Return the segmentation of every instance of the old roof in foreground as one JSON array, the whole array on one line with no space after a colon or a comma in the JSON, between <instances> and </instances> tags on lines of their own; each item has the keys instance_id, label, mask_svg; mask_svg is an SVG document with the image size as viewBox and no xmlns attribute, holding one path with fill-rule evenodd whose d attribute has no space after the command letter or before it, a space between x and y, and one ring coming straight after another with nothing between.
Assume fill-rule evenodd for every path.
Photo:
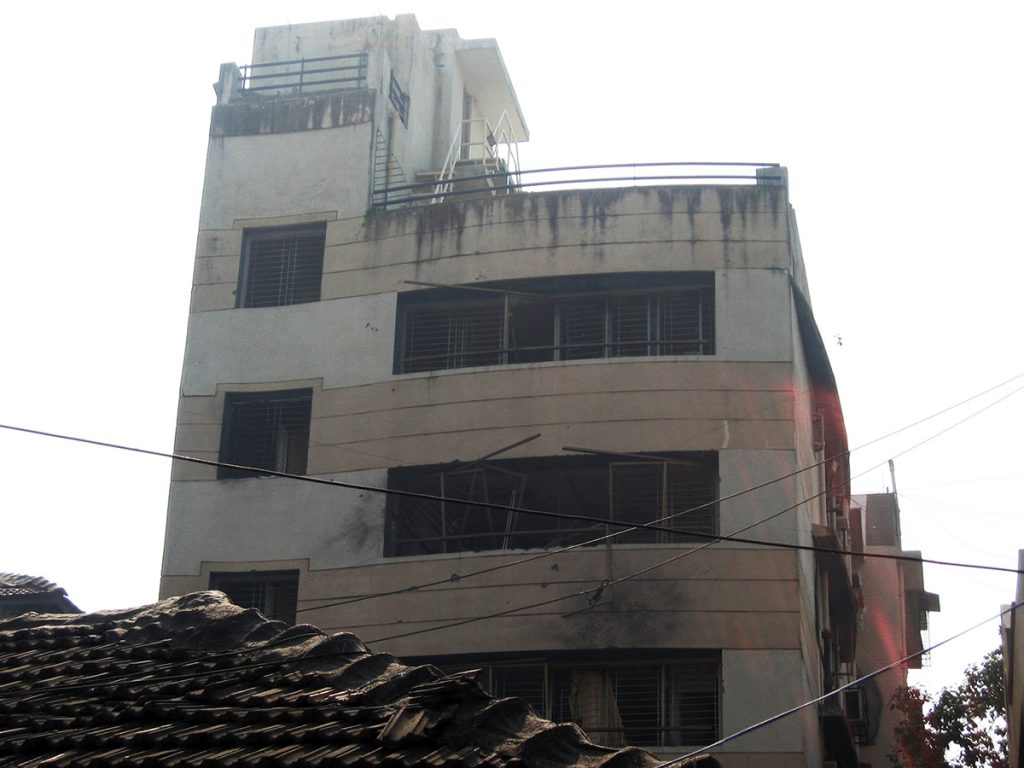
<instances>
[{"instance_id":1,"label":"old roof in foreground","mask_svg":"<svg viewBox=\"0 0 1024 768\"><path fill-rule=\"evenodd\" d=\"M646 768L659 761L637 748L613 749L592 745L575 725L552 723L535 716L521 699L494 699L475 682L473 673L446 675L432 666L406 666L386 653L372 653L352 634L327 635L309 624L291 627L234 605L220 592L200 592L136 609L85 614L28 614L0 622L0 764L22 768L69 766L431 766L453 768L480 766Z\"/></svg>"},{"instance_id":2,"label":"old roof in foreground","mask_svg":"<svg viewBox=\"0 0 1024 768\"><path fill-rule=\"evenodd\" d=\"M80 612L77 606L68 599L66 590L42 577L4 572L0 572L0 617L13 616L31 610L58 611L68 613Z\"/></svg>"}]
</instances>

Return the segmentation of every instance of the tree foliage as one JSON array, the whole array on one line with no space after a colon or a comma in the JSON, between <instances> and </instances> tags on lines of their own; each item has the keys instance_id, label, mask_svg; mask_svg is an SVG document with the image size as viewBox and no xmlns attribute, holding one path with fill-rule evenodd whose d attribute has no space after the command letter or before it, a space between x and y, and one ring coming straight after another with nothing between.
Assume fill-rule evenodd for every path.
<instances>
[{"instance_id":1,"label":"tree foliage","mask_svg":"<svg viewBox=\"0 0 1024 768\"><path fill-rule=\"evenodd\" d=\"M1001 648L986 655L981 665L971 665L965 671L963 683L955 687L943 689L936 698L915 687L903 686L894 695L891 707L901 713L902 720L895 730L897 754L893 756L894 764L903 768L1008 768L1003 662Z\"/></svg>"}]
</instances>

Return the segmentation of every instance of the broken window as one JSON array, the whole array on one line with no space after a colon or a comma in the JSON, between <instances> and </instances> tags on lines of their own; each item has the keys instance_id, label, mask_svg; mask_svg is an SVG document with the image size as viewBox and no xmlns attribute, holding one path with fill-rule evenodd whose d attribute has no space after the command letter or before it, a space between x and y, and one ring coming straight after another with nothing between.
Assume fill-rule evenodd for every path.
<instances>
[{"instance_id":1,"label":"broken window","mask_svg":"<svg viewBox=\"0 0 1024 768\"><path fill-rule=\"evenodd\" d=\"M483 667L485 677L481 680L498 698L515 696L525 699L538 714L557 722L573 722L581 726L595 743L610 746L705 746L719 739L721 662L719 654L706 652L687 654L688 658L675 658L662 662L649 662L650 653L644 652L644 662L623 661L615 663L561 663L543 660L488 664L470 659L442 663L451 670Z\"/></svg>"},{"instance_id":2,"label":"broken window","mask_svg":"<svg viewBox=\"0 0 1024 768\"><path fill-rule=\"evenodd\" d=\"M255 608L268 618L295 624L299 574L297 570L287 571L214 572L210 574L210 588L224 592L234 604L246 608Z\"/></svg>"},{"instance_id":3,"label":"broken window","mask_svg":"<svg viewBox=\"0 0 1024 768\"><path fill-rule=\"evenodd\" d=\"M247 230L245 234L236 303L238 307L269 307L312 302L320 300L325 242L326 224L305 227Z\"/></svg>"},{"instance_id":4,"label":"broken window","mask_svg":"<svg viewBox=\"0 0 1024 768\"><path fill-rule=\"evenodd\" d=\"M714 354L714 287L711 273L668 273L656 275L626 275L523 281L509 284L419 291L400 295L399 350L395 368L399 373L494 365L610 357ZM648 290L636 287L657 280Z\"/></svg>"},{"instance_id":5,"label":"broken window","mask_svg":"<svg viewBox=\"0 0 1024 768\"><path fill-rule=\"evenodd\" d=\"M622 528L597 522L531 514L526 509L641 524L656 522L678 529L678 533L644 530L621 533L612 541L638 543L704 541L686 532L713 535L717 532L717 509L715 503L718 484L717 454L701 453L648 460L624 461L590 457L555 457L391 469L388 487L422 496L392 495L389 500L386 555L397 556L552 547L586 542Z\"/></svg>"},{"instance_id":6,"label":"broken window","mask_svg":"<svg viewBox=\"0 0 1024 768\"><path fill-rule=\"evenodd\" d=\"M259 469L305 475L308 451L312 396L312 389L268 392L230 392L225 394L224 410L219 461L223 463L252 468L257 471L231 467L218 467L218 479L252 477L260 474Z\"/></svg>"}]
</instances>

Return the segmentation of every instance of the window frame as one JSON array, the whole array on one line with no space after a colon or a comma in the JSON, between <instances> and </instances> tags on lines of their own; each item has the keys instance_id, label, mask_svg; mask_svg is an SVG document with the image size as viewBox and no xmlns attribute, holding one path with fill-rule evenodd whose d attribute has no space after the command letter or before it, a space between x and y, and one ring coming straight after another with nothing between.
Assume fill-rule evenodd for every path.
<instances>
[{"instance_id":1,"label":"window frame","mask_svg":"<svg viewBox=\"0 0 1024 768\"><path fill-rule=\"evenodd\" d=\"M579 544L623 529L617 526L519 513L502 507L517 507L566 512L628 523L647 523L661 518L685 530L687 522L696 535L640 529L621 533L611 544L700 544L718 533L719 454L711 451L644 456L629 460L619 456L553 457L495 460L466 464L428 465L391 468L388 475L388 488L422 495L390 494L386 506L384 557L398 557L537 549ZM655 469L658 476L651 487L653 502L628 507L617 501L615 475L623 468L634 470ZM468 491L453 491L461 486L448 480L475 473ZM637 487L627 485L628 502L642 494L646 486ZM492 508L479 506L479 502L495 504Z\"/></svg>"},{"instance_id":2,"label":"window frame","mask_svg":"<svg viewBox=\"0 0 1024 768\"><path fill-rule=\"evenodd\" d=\"M393 373L403 374L486 366L608 358L714 355L716 343L715 273L703 271L581 276L514 281L403 292L399 294ZM453 349L452 327L458 327L464 336L473 324L472 314L487 311L498 316L496 332L490 329L491 346L471 350ZM539 316L550 317L550 326L546 331L535 326ZM532 343L517 345L517 333L531 337ZM515 311L532 302L533 306L516 319ZM535 343L539 331L547 343ZM417 333L418 326L428 326L427 332ZM635 324L642 320L642 337ZM435 337L425 336L433 325Z\"/></svg>"},{"instance_id":3,"label":"window frame","mask_svg":"<svg viewBox=\"0 0 1024 768\"><path fill-rule=\"evenodd\" d=\"M573 722L583 727L595 743L608 746L673 747L701 747L718 740L722 730L723 692L721 651L629 649L617 652L593 652L583 651L526 655L508 659L508 654L417 659L418 662L435 664L450 672L478 668L483 672L478 681L497 698L522 697L537 714L557 722ZM605 722L587 726L580 714L573 713L566 678L574 672L595 673L603 678L605 689L615 697L613 704L622 726L615 726L611 697L605 698ZM624 701L620 696L622 677L640 671L657 675L654 701ZM507 672L533 676L532 680L499 677ZM656 706L656 722L651 722L650 713ZM631 709L633 718L623 717ZM648 722L642 722L646 710Z\"/></svg>"},{"instance_id":4,"label":"window frame","mask_svg":"<svg viewBox=\"0 0 1024 768\"><path fill-rule=\"evenodd\" d=\"M283 390L225 392L219 455L220 463L251 467L251 469L217 466L217 479L240 479L264 476L269 472L283 472L301 475L306 474L312 415L313 388ZM287 440L282 463L280 419L282 406L290 406L294 409L290 415L297 430L294 438L288 436L287 427L283 433ZM257 432L263 448L258 450L267 461L257 462L248 460L254 445L249 439L243 445L238 435L245 431ZM273 408L269 422L261 425L252 423L260 414L253 415L248 409ZM277 432L273 436L266 433L276 428ZM275 462L271 465L269 459L272 455Z\"/></svg>"},{"instance_id":5,"label":"window frame","mask_svg":"<svg viewBox=\"0 0 1024 768\"><path fill-rule=\"evenodd\" d=\"M209 589L223 591L234 604L244 608L257 608L265 617L294 624L296 620L299 582L299 570L286 570L214 571L209 574ZM247 587L253 590L248 597L241 590Z\"/></svg>"},{"instance_id":6,"label":"window frame","mask_svg":"<svg viewBox=\"0 0 1024 768\"><path fill-rule=\"evenodd\" d=\"M244 230L236 293L236 308L267 308L317 302L321 300L324 258L326 246L326 222L290 226L253 228ZM278 266L278 276L257 277L258 270L269 269L261 260L271 261L274 253L258 253L260 246L277 244L283 251L279 256L283 263ZM271 285L276 284L277 299L258 294L258 280ZM297 276L300 269L311 270L310 275ZM310 260L305 265L301 263L304 258ZM302 249L311 249L308 253Z\"/></svg>"}]
</instances>

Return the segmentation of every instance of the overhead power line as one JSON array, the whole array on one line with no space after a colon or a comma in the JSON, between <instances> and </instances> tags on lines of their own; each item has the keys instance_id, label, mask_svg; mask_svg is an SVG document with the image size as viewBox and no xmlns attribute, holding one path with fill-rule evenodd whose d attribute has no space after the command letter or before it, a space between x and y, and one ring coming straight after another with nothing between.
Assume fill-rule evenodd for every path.
<instances>
[{"instance_id":1,"label":"overhead power line","mask_svg":"<svg viewBox=\"0 0 1024 768\"><path fill-rule=\"evenodd\" d=\"M889 559L990 570L997 570L1020 574L1024 572L1016 569L1006 569L998 567L927 559L905 555L877 553L855 552L830 548L785 544L742 539L736 535L774 519L822 495L823 491L813 496L802 500L765 518L755 521L727 536L708 536L710 540L698 547L681 553L613 580L605 580L597 586L535 603L480 616L470 617L431 627L422 627L418 629L374 639L368 642L383 642L463 626L480 621L507 616L513 616L525 611L547 606L576 597L591 595L589 608L594 606L606 588L646 574L703 550L720 540L739 541L774 547L870 557L878 559ZM915 445L917 447L950 430L949 426ZM995 404L991 402L971 415L975 416ZM405 623L397 620L390 625ZM888 462L881 462L878 466Z\"/></svg>"},{"instance_id":2,"label":"overhead power line","mask_svg":"<svg viewBox=\"0 0 1024 768\"><path fill-rule=\"evenodd\" d=\"M734 533L727 535L704 534L655 524L633 524L589 516L565 514L480 502L457 500L465 505L617 526L620 530L595 539L594 543L631 531L643 529L685 534L707 539L708 543L697 549L702 549L714 542L725 540L762 546L889 559L906 560L945 566L1018 573L1017 569L880 553L861 553L845 550L741 538ZM139 453L215 467L222 467L343 488L444 502L445 497L261 469L195 457L5 424L0 424L2 429ZM383 596L427 588L525 563L590 544L584 542L486 569L461 576L454 574L447 579L378 594ZM1024 376L1023 372L964 400L852 449L856 450L906 430L982 396ZM731 499L793 476L845 455L840 454L715 500L709 504ZM896 455L902 455L957 426L1020 391L1021 387ZM748 530L822 495L820 493L741 530ZM346 602L306 607L299 611L317 610ZM351 598L352 602L374 598L376 594ZM677 516L709 505L705 504L673 515Z\"/></svg>"},{"instance_id":3,"label":"overhead power line","mask_svg":"<svg viewBox=\"0 0 1024 768\"><path fill-rule=\"evenodd\" d=\"M296 474L129 446L125 445L4 424L0 424L0 428L20 432L133 452L215 467L227 468L265 476L271 476L366 492L440 502L455 502L467 506L603 525L619 528L621 532L644 530L697 537L713 542L724 541L786 549L890 559L911 560L938 565L1013 573L1019 573L1018 569L879 553L869 553L780 542L773 542L739 537L734 534L711 534L652 523L627 522L587 515L542 510L485 502L449 498L439 495ZM704 505L677 513L682 514L759 489L780 479L776 478L751 488L743 490ZM820 462L789 473L784 477L790 477L820 464ZM802 501L786 510L792 509L822 495L824 491Z\"/></svg>"},{"instance_id":4,"label":"overhead power line","mask_svg":"<svg viewBox=\"0 0 1024 768\"><path fill-rule=\"evenodd\" d=\"M377 598L397 595L458 582L465 579L525 564L588 546L593 546L634 530L640 526L633 526L584 541L463 574L454 573L445 578L386 591L346 597L342 599L330 598L318 598L333 601L298 609L300 613L351 604ZM846 452L820 461L701 505L659 519L671 519L761 489L781 480L789 478L917 426L998 389L1024 376L1022 373L934 413L862 444ZM909 448L897 453L893 458L903 455L935 438L1020 391L1022 387L1015 390ZM851 480L869 473L886 464L887 459L853 476ZM899 556L874 553L867 556L883 559L899 559ZM939 565L952 565L952 562L920 559L919 561ZM808 503L823 495L824 491L805 499L800 503ZM714 540L729 540L731 536L714 536ZM482 503L476 503L483 507L493 509L498 507ZM820 550L846 554L851 554L841 550ZM959 563L959 567L972 567L972 564ZM777 515L773 515L759 522L766 522ZM566 447L565 450L584 450ZM906 560L919 560L905 556ZM473 502L465 502L472 507ZM985 570L989 566L979 566ZM658 524L656 519L651 525ZM755 543L765 543L759 540Z\"/></svg>"}]
</instances>

